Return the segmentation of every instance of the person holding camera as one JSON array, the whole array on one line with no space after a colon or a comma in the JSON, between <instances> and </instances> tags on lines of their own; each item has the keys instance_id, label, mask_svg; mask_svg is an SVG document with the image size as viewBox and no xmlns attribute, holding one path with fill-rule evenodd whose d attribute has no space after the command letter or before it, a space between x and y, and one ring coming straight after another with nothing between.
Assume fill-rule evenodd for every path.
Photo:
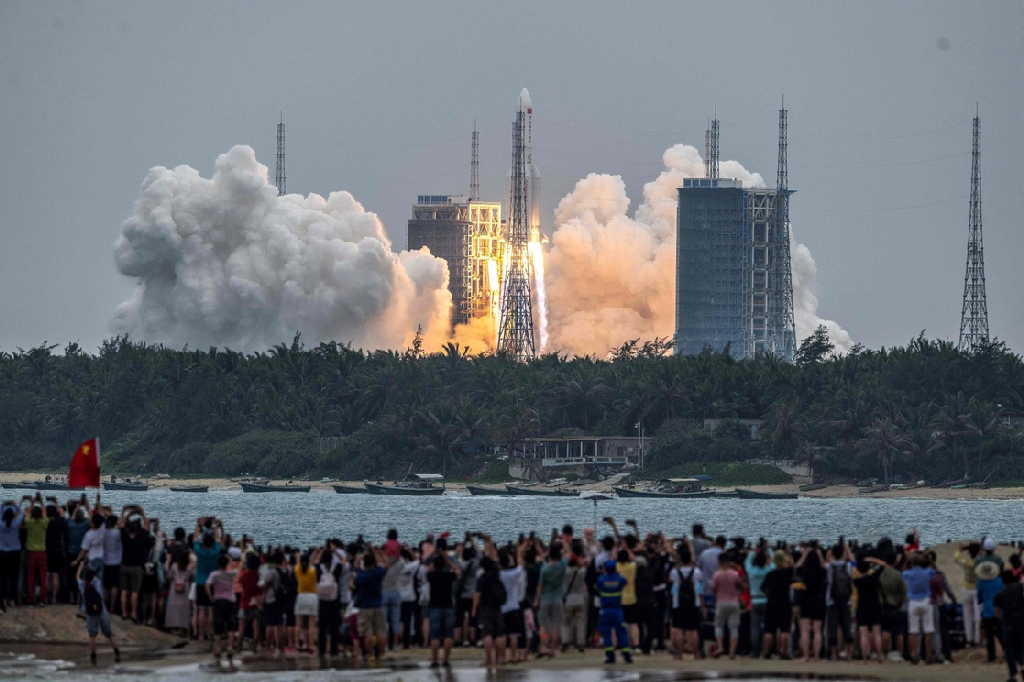
<instances>
[{"instance_id":1,"label":"person holding camera","mask_svg":"<svg viewBox=\"0 0 1024 682\"><path fill-rule=\"evenodd\" d=\"M126 505L122 511L121 537L122 555L119 584L121 595L121 609L122 617L137 623L139 619L139 601L144 575L144 568L154 542L152 535L146 529L148 525L143 507L136 505Z\"/></svg>"}]
</instances>

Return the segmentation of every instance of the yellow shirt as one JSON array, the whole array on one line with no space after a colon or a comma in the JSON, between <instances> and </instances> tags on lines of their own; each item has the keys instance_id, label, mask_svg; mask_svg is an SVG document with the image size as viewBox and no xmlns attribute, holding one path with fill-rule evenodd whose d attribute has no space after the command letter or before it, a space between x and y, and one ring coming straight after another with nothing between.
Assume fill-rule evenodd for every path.
<instances>
[{"instance_id":1,"label":"yellow shirt","mask_svg":"<svg viewBox=\"0 0 1024 682\"><path fill-rule=\"evenodd\" d=\"M637 604L636 589L636 571L637 567L635 562L617 562L617 572L627 580L622 592L621 603L625 607Z\"/></svg>"},{"instance_id":2,"label":"yellow shirt","mask_svg":"<svg viewBox=\"0 0 1024 682\"><path fill-rule=\"evenodd\" d=\"M301 564L298 564L294 570L297 583L298 593L316 593L316 570L314 566L310 564L307 571L303 572Z\"/></svg>"},{"instance_id":3,"label":"yellow shirt","mask_svg":"<svg viewBox=\"0 0 1024 682\"><path fill-rule=\"evenodd\" d=\"M35 520L28 515L23 522L27 533L25 548L28 551L36 551L41 552L46 550L45 540L46 536L46 532L50 519L46 516Z\"/></svg>"}]
</instances>

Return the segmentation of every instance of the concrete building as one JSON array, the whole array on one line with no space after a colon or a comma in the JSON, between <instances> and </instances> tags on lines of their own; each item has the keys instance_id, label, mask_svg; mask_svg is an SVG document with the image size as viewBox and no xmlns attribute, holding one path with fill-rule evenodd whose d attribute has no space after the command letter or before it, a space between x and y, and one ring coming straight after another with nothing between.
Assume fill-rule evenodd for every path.
<instances>
[{"instance_id":1,"label":"concrete building","mask_svg":"<svg viewBox=\"0 0 1024 682\"><path fill-rule=\"evenodd\" d=\"M419 195L408 224L408 249L417 249L426 245L432 254L447 261L449 269L449 286L453 299L452 326L467 323L471 318L497 317L497 307L500 294L506 251L506 237L502 223L500 202L474 201L463 195Z\"/></svg>"},{"instance_id":2,"label":"concrete building","mask_svg":"<svg viewBox=\"0 0 1024 682\"><path fill-rule=\"evenodd\" d=\"M787 321L786 308L792 301L789 256L788 224L776 214L778 190L774 188L744 188L737 179L715 178L685 178L683 187L678 190L675 347L679 354L698 354L707 349L717 352L727 351L735 358L747 358L768 352L792 362L795 344L791 323ZM787 203L792 190L780 190Z\"/></svg>"},{"instance_id":3,"label":"concrete building","mask_svg":"<svg viewBox=\"0 0 1024 682\"><path fill-rule=\"evenodd\" d=\"M546 480L554 475L563 476L570 472L584 477L598 472L605 474L631 469L643 469L644 453L651 447L650 437L617 436L580 436L569 437L529 438L515 445L509 458L509 473L514 478L534 480Z\"/></svg>"}]
</instances>

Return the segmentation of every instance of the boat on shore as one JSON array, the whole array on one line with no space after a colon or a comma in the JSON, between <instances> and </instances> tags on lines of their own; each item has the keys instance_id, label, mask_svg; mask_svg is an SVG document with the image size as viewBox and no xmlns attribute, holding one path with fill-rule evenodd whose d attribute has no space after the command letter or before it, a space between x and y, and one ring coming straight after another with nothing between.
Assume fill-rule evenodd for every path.
<instances>
[{"instance_id":1,"label":"boat on shore","mask_svg":"<svg viewBox=\"0 0 1024 682\"><path fill-rule=\"evenodd\" d=\"M245 482L241 482L240 485L243 493L261 493L284 492L309 493L311 486L291 485L280 485L264 484Z\"/></svg>"},{"instance_id":2,"label":"boat on shore","mask_svg":"<svg viewBox=\"0 0 1024 682\"><path fill-rule=\"evenodd\" d=\"M613 486L613 490L618 497L629 498L647 498L680 499L710 498L718 496L716 492L712 490L704 490L688 492L673 492L664 490L621 487Z\"/></svg>"},{"instance_id":3,"label":"boat on shore","mask_svg":"<svg viewBox=\"0 0 1024 682\"><path fill-rule=\"evenodd\" d=\"M809 484L803 484L798 487L798 491L803 492L807 492L826 488L831 484L825 483L811 483Z\"/></svg>"},{"instance_id":4,"label":"boat on shore","mask_svg":"<svg viewBox=\"0 0 1024 682\"><path fill-rule=\"evenodd\" d=\"M113 491L147 491L149 488L148 484L140 482L104 482L102 485L104 490Z\"/></svg>"},{"instance_id":5,"label":"boat on shore","mask_svg":"<svg viewBox=\"0 0 1024 682\"><path fill-rule=\"evenodd\" d=\"M890 488L889 484L877 484L879 485L867 486L858 489L858 494L872 494L876 493L887 492Z\"/></svg>"},{"instance_id":6,"label":"boat on shore","mask_svg":"<svg viewBox=\"0 0 1024 682\"><path fill-rule=\"evenodd\" d=\"M208 493L209 487L207 486L170 486L169 488L172 492L193 493Z\"/></svg>"},{"instance_id":7,"label":"boat on shore","mask_svg":"<svg viewBox=\"0 0 1024 682\"><path fill-rule=\"evenodd\" d=\"M494 488L482 486L471 485L467 484L465 489L473 496L502 496L508 494L506 490L502 488Z\"/></svg>"},{"instance_id":8,"label":"boat on shore","mask_svg":"<svg viewBox=\"0 0 1024 682\"><path fill-rule=\"evenodd\" d=\"M645 498L708 498L717 496L713 489L703 487L702 480L692 477L687 478L671 478L663 479L652 485L640 486L633 484L626 486L613 486L613 490L620 497Z\"/></svg>"},{"instance_id":9,"label":"boat on shore","mask_svg":"<svg viewBox=\"0 0 1024 682\"><path fill-rule=\"evenodd\" d=\"M759 499L770 500L796 499L800 496L796 493L775 493L736 488L736 496L742 499Z\"/></svg>"},{"instance_id":10,"label":"boat on shore","mask_svg":"<svg viewBox=\"0 0 1024 682\"><path fill-rule=\"evenodd\" d=\"M579 497L578 491L570 491L547 488L534 487L516 486L505 484L506 494L514 496L543 496L566 497Z\"/></svg>"},{"instance_id":11,"label":"boat on shore","mask_svg":"<svg viewBox=\"0 0 1024 682\"><path fill-rule=\"evenodd\" d=\"M384 484L365 483L366 493L378 495L441 495L445 492L445 488L437 487L432 485L424 486L417 486L409 484L383 485Z\"/></svg>"},{"instance_id":12,"label":"boat on shore","mask_svg":"<svg viewBox=\"0 0 1024 682\"><path fill-rule=\"evenodd\" d=\"M331 486L337 494L365 494L369 491L364 487L360 487L337 484Z\"/></svg>"}]
</instances>

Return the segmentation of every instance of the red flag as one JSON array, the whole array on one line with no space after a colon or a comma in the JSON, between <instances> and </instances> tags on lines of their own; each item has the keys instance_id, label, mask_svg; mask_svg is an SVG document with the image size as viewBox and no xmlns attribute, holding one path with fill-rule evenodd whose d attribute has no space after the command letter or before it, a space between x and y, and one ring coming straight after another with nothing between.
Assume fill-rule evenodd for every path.
<instances>
[{"instance_id":1,"label":"red flag","mask_svg":"<svg viewBox=\"0 0 1024 682\"><path fill-rule=\"evenodd\" d=\"M100 488L100 447L99 438L93 438L81 444L76 451L71 462L67 481L69 488L76 489L88 487Z\"/></svg>"}]
</instances>

